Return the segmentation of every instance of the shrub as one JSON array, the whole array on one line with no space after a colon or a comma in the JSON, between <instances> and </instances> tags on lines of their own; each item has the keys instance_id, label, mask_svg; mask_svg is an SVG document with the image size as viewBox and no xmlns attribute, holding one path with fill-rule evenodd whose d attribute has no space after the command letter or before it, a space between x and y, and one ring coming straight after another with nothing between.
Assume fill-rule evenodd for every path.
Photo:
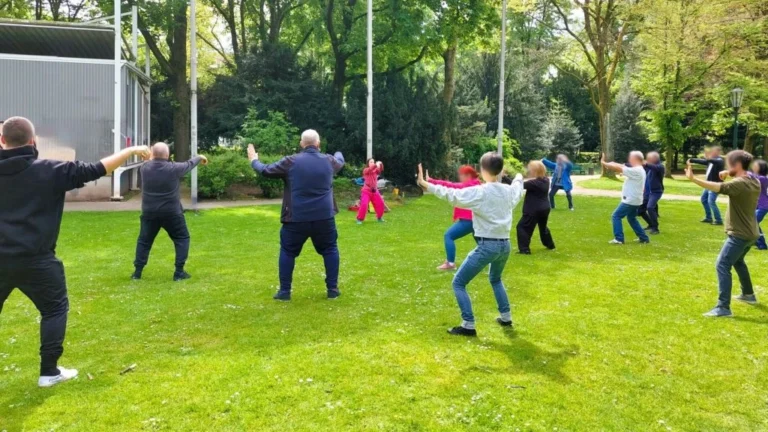
<instances>
[{"instance_id":1,"label":"shrub","mask_svg":"<svg viewBox=\"0 0 768 432\"><path fill-rule=\"evenodd\" d=\"M245 118L241 133L244 144L253 143L257 151L261 153L273 155L285 155L292 154L298 148L300 137L298 128L289 122L283 113L279 112L269 111L266 119L260 118L256 110L251 108Z\"/></svg>"},{"instance_id":2,"label":"shrub","mask_svg":"<svg viewBox=\"0 0 768 432\"><path fill-rule=\"evenodd\" d=\"M276 198L282 195L284 187L284 183L282 179L269 178L262 175L256 174L255 183L262 190L263 198ZM268 155L260 155L259 157L262 163L268 164L276 162L282 158L282 156Z\"/></svg>"},{"instance_id":3,"label":"shrub","mask_svg":"<svg viewBox=\"0 0 768 432\"><path fill-rule=\"evenodd\" d=\"M218 155L210 156L209 163L205 168L198 170L198 184L199 196L203 198L213 198L218 199L224 196L227 190L231 185L240 184L253 185L256 176L247 159L241 152L229 150Z\"/></svg>"}]
</instances>

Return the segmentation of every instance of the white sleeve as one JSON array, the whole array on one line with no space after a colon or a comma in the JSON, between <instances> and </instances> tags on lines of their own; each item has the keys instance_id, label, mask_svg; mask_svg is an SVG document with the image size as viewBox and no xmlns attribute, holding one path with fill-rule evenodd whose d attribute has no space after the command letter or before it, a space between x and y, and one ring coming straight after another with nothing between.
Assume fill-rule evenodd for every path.
<instances>
[{"instance_id":1,"label":"white sleeve","mask_svg":"<svg viewBox=\"0 0 768 432\"><path fill-rule=\"evenodd\" d=\"M633 179L641 179L644 172L644 171L642 167L626 167L623 169L623 173L625 177Z\"/></svg>"},{"instance_id":2,"label":"white sleeve","mask_svg":"<svg viewBox=\"0 0 768 432\"><path fill-rule=\"evenodd\" d=\"M513 210L517 205L522 198L524 187L523 177L519 174L517 174L514 179L512 183L509 187L510 193L510 199Z\"/></svg>"},{"instance_id":3,"label":"white sleeve","mask_svg":"<svg viewBox=\"0 0 768 432\"><path fill-rule=\"evenodd\" d=\"M447 201L456 207L460 207L472 210L473 209L478 208L482 201L483 193L483 189L481 186L477 186L461 189L448 188L444 186L432 184L429 184L427 190L439 198Z\"/></svg>"}]
</instances>

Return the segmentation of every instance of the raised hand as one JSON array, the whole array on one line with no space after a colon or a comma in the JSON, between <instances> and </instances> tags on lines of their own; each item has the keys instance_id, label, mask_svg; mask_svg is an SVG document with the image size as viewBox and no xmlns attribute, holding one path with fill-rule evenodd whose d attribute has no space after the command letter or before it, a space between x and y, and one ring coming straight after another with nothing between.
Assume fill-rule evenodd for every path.
<instances>
[{"instance_id":1,"label":"raised hand","mask_svg":"<svg viewBox=\"0 0 768 432\"><path fill-rule=\"evenodd\" d=\"M431 179L427 168L426 173L426 181L432 180Z\"/></svg>"},{"instance_id":2,"label":"raised hand","mask_svg":"<svg viewBox=\"0 0 768 432\"><path fill-rule=\"evenodd\" d=\"M132 148L132 150L133 154L140 157L144 160L148 160L151 156L151 152L148 146L142 145L141 146L137 146Z\"/></svg>"},{"instance_id":3,"label":"raised hand","mask_svg":"<svg viewBox=\"0 0 768 432\"><path fill-rule=\"evenodd\" d=\"M719 173L719 175L720 179L724 181L726 180L729 174L730 173L726 170L724 170Z\"/></svg>"},{"instance_id":4,"label":"raised hand","mask_svg":"<svg viewBox=\"0 0 768 432\"><path fill-rule=\"evenodd\" d=\"M258 160L259 159L258 154L255 150L253 144L249 144L247 148L248 157L250 161Z\"/></svg>"},{"instance_id":5,"label":"raised hand","mask_svg":"<svg viewBox=\"0 0 768 432\"><path fill-rule=\"evenodd\" d=\"M205 166L206 165L208 164L208 160L206 156L202 155L198 155L201 159L201 160L200 164Z\"/></svg>"},{"instance_id":6,"label":"raised hand","mask_svg":"<svg viewBox=\"0 0 768 432\"><path fill-rule=\"evenodd\" d=\"M694 177L692 166L690 161L688 161L685 172L686 176L689 180L692 180Z\"/></svg>"},{"instance_id":7,"label":"raised hand","mask_svg":"<svg viewBox=\"0 0 768 432\"><path fill-rule=\"evenodd\" d=\"M422 164L418 164L418 171L417 182L419 186L426 190L428 185L424 178L424 174Z\"/></svg>"}]
</instances>

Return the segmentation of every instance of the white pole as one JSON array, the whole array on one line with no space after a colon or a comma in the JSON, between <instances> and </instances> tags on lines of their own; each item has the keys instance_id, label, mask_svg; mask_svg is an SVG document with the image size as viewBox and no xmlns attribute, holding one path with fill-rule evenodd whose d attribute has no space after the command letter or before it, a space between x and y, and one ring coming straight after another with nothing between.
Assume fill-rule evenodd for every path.
<instances>
[{"instance_id":1,"label":"white pole","mask_svg":"<svg viewBox=\"0 0 768 432\"><path fill-rule=\"evenodd\" d=\"M373 15L373 10L372 6L373 0L368 0L367 3L367 93L367 158L373 157L372 151L373 131L373 46L373 31L372 27Z\"/></svg>"},{"instance_id":2,"label":"white pole","mask_svg":"<svg viewBox=\"0 0 768 432\"><path fill-rule=\"evenodd\" d=\"M138 7L134 5L131 9L132 31L132 53L133 57L134 65L137 65L138 59Z\"/></svg>"},{"instance_id":3,"label":"white pole","mask_svg":"<svg viewBox=\"0 0 768 432\"><path fill-rule=\"evenodd\" d=\"M113 128L113 149L115 153L121 151L121 67L121 48L122 38L121 27L122 23L121 8L121 1L114 1L114 75ZM119 176L122 174L118 171L113 173L112 186L113 184L113 190L112 199L121 199L120 182Z\"/></svg>"},{"instance_id":4,"label":"white pole","mask_svg":"<svg viewBox=\"0 0 768 432\"><path fill-rule=\"evenodd\" d=\"M501 43L500 64L499 102L498 115L497 148L498 154L502 154L503 145L504 127L503 123L504 115L505 78L506 37L507 5L507 0L503 0L502 5Z\"/></svg>"},{"instance_id":5,"label":"white pole","mask_svg":"<svg viewBox=\"0 0 768 432\"><path fill-rule=\"evenodd\" d=\"M145 92L147 103L146 105L147 107L145 115L146 115L146 132L145 136L146 140L146 145L151 145L151 84L147 83L146 92ZM150 54L150 50L148 45L145 45L145 75L149 78L151 78L150 63L151 65Z\"/></svg>"},{"instance_id":6,"label":"white pole","mask_svg":"<svg viewBox=\"0 0 768 432\"><path fill-rule=\"evenodd\" d=\"M131 137L132 145L141 145L138 141L139 135L139 98L140 94L139 89L139 79L137 75L132 83L133 89L133 112L132 133ZM131 9L132 39L132 44L131 48L133 60L133 64L137 66L138 58L138 7L134 5ZM135 188L137 181L137 174L135 169L131 171L132 181L131 188ZM137 158L132 158L132 162L136 162Z\"/></svg>"},{"instance_id":7,"label":"white pole","mask_svg":"<svg viewBox=\"0 0 768 432\"><path fill-rule=\"evenodd\" d=\"M191 58L190 73L191 107L191 151L192 157L197 156L198 147L197 126L198 121L197 102L197 58L196 23L196 0L190 0L190 54ZM191 172L191 197L193 210L197 211L198 197L198 184L197 167Z\"/></svg>"}]
</instances>

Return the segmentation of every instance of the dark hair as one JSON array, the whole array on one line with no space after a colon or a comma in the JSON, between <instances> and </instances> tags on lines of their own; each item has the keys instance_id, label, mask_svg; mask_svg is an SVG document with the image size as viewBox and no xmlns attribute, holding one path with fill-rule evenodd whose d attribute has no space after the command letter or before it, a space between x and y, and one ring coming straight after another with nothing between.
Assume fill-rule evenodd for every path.
<instances>
[{"instance_id":1,"label":"dark hair","mask_svg":"<svg viewBox=\"0 0 768 432\"><path fill-rule=\"evenodd\" d=\"M502 172L504 164L504 160L500 155L495 152L487 152L481 157L480 162L481 168L485 171L494 176L495 176Z\"/></svg>"},{"instance_id":2,"label":"dark hair","mask_svg":"<svg viewBox=\"0 0 768 432\"><path fill-rule=\"evenodd\" d=\"M765 160L759 159L754 161L754 163L758 165L758 174L762 176L768 176L768 164Z\"/></svg>"},{"instance_id":3,"label":"dark hair","mask_svg":"<svg viewBox=\"0 0 768 432\"><path fill-rule=\"evenodd\" d=\"M728 164L732 169L735 165L740 164L743 170L748 171L750 170L750 166L754 158L751 154L742 150L733 150L726 155Z\"/></svg>"},{"instance_id":4,"label":"dark hair","mask_svg":"<svg viewBox=\"0 0 768 432\"><path fill-rule=\"evenodd\" d=\"M374 161L375 163L375 158L371 157L372 158L368 158L366 161L366 165L367 164L371 161Z\"/></svg>"},{"instance_id":5,"label":"dark hair","mask_svg":"<svg viewBox=\"0 0 768 432\"><path fill-rule=\"evenodd\" d=\"M4 121L2 128L1 134L9 147L17 147L26 145L34 139L35 132L34 127L28 119L21 117L12 117Z\"/></svg>"}]
</instances>

